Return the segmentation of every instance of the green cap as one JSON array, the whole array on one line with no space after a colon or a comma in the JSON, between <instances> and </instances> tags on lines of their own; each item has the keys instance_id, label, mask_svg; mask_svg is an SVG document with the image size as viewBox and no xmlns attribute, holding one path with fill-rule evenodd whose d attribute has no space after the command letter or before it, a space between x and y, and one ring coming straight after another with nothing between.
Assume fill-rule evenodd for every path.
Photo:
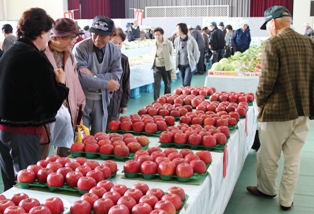
<instances>
[{"instance_id":1,"label":"green cap","mask_svg":"<svg viewBox=\"0 0 314 214\"><path fill-rule=\"evenodd\" d=\"M288 9L282 6L274 6L270 8L269 8L264 12L265 22L260 28L262 30L266 30L266 26L267 22L273 19L280 18L280 17L289 16L291 17L291 15ZM287 13L289 14L284 14Z\"/></svg>"}]
</instances>

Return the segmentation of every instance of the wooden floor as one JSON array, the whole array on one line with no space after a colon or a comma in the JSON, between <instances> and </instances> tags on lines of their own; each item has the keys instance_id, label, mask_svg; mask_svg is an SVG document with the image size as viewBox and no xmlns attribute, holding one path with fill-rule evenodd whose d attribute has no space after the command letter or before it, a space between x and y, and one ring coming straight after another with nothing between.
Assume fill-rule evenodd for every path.
<instances>
[{"instance_id":1,"label":"wooden floor","mask_svg":"<svg viewBox=\"0 0 314 214\"><path fill-rule=\"evenodd\" d=\"M249 154L247 158L241 174L236 185L233 193L225 212L225 214L275 214L279 213L300 214L314 214L314 121L311 121L311 128L304 147L302 151L301 168L300 175L295 195L293 210L287 212L281 211L279 205L279 198L277 197L271 200L255 197L247 193L246 186L251 185L256 185L256 152L252 150ZM129 106L126 115L137 113L138 110L146 105L153 102L153 93L141 93L141 97L137 99L130 99ZM205 75L194 76L193 76L191 86L203 86L205 81ZM172 83L172 91L182 85L181 78L174 83ZM283 164L283 158L281 158L279 162L279 175L281 175ZM2 179L0 179L0 190L3 191ZM161 89L161 94L163 94L163 86ZM280 180L278 176L278 185Z\"/></svg>"}]
</instances>

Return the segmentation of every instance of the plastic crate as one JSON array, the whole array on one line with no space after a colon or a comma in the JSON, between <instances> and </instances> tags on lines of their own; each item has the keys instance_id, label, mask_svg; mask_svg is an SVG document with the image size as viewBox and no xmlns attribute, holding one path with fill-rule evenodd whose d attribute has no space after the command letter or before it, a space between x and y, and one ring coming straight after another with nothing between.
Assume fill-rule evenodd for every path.
<instances>
[{"instance_id":1,"label":"plastic crate","mask_svg":"<svg viewBox=\"0 0 314 214\"><path fill-rule=\"evenodd\" d=\"M140 88L140 92L143 93L149 93L153 92L154 89L153 84L149 84L147 85L141 86Z\"/></svg>"},{"instance_id":2,"label":"plastic crate","mask_svg":"<svg viewBox=\"0 0 314 214\"><path fill-rule=\"evenodd\" d=\"M140 90L140 88L133 88L135 89L131 89L130 92L130 98L132 99L136 99L141 97Z\"/></svg>"}]
</instances>

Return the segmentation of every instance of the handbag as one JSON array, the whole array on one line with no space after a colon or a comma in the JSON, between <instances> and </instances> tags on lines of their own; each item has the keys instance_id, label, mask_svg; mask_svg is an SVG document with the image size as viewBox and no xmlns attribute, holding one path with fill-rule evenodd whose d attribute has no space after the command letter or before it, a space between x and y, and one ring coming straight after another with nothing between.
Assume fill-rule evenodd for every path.
<instances>
[{"instance_id":1,"label":"handbag","mask_svg":"<svg viewBox=\"0 0 314 214\"><path fill-rule=\"evenodd\" d=\"M83 114L82 107L82 103L79 107L79 110L76 125L74 136L74 142L77 143L82 143L82 142L84 138L85 137L90 135L90 131L89 128L88 128L81 123L81 121Z\"/></svg>"}]
</instances>

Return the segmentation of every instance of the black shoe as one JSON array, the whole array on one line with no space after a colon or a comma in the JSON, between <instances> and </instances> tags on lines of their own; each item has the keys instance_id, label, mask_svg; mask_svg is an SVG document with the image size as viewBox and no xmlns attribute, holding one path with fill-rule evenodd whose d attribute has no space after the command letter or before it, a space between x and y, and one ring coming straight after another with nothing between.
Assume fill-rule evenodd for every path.
<instances>
[{"instance_id":1,"label":"black shoe","mask_svg":"<svg viewBox=\"0 0 314 214\"><path fill-rule=\"evenodd\" d=\"M280 205L281 209L284 211L292 210L293 202L292 203L290 207L287 207Z\"/></svg>"}]
</instances>

